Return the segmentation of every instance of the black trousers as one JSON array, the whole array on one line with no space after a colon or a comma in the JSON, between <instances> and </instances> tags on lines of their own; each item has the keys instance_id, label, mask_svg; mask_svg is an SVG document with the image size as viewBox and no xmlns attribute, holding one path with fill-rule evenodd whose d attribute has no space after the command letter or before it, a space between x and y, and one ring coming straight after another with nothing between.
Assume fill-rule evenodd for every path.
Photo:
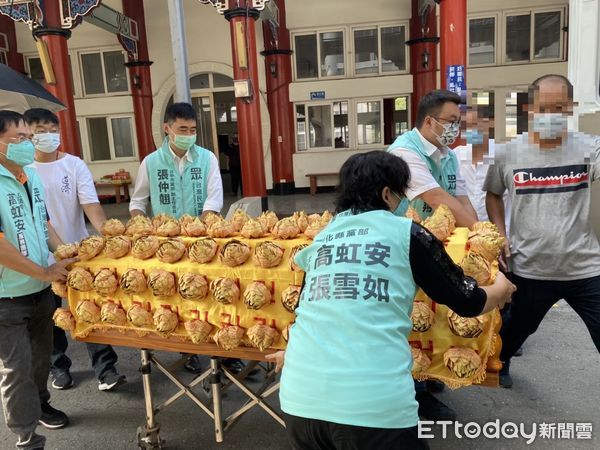
<instances>
[{"instance_id":1,"label":"black trousers","mask_svg":"<svg viewBox=\"0 0 600 450\"><path fill-rule=\"evenodd\" d=\"M426 450L430 448L425 441L417 437L417 427L398 429L390 429L374 428L346 425L294 416L283 413L289 440L294 450Z\"/></svg>"},{"instance_id":2,"label":"black trousers","mask_svg":"<svg viewBox=\"0 0 600 450\"><path fill-rule=\"evenodd\" d=\"M511 281L517 286L517 290L513 295L509 313L505 317L500 333L503 345L500 357L501 361L508 362L529 336L535 332L546 314L553 305L561 299L565 300L581 318L586 326L598 351L600 352L600 276L578 280L566 281L554 281L526 279L512 274Z\"/></svg>"},{"instance_id":3,"label":"black trousers","mask_svg":"<svg viewBox=\"0 0 600 450\"><path fill-rule=\"evenodd\" d=\"M233 195L237 195L238 188L243 196L243 190L241 178L241 167L236 166L230 167L231 187Z\"/></svg>"}]
</instances>

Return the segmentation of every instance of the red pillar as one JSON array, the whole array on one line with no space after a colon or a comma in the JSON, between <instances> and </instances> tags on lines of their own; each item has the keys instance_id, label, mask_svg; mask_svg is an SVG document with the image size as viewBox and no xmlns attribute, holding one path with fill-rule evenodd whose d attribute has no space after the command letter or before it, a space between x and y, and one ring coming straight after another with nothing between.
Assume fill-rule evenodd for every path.
<instances>
[{"instance_id":1,"label":"red pillar","mask_svg":"<svg viewBox=\"0 0 600 450\"><path fill-rule=\"evenodd\" d=\"M152 63L149 59L145 21L145 16L143 0L122 0L123 4L123 13L137 22L138 30L138 50L137 61L130 57L126 65L129 69L130 81L132 92L132 97L138 146L138 153L141 160L156 148L153 138L152 129L152 117L153 100L150 67Z\"/></svg>"},{"instance_id":2,"label":"red pillar","mask_svg":"<svg viewBox=\"0 0 600 450\"><path fill-rule=\"evenodd\" d=\"M24 59L22 54L17 51L17 42L15 28L15 22L10 17L0 14L0 32L1 32L7 35L8 52L7 59L8 66L17 71L23 73L25 73Z\"/></svg>"},{"instance_id":3,"label":"red pillar","mask_svg":"<svg viewBox=\"0 0 600 450\"><path fill-rule=\"evenodd\" d=\"M225 17L230 23L233 64L235 80L250 80L252 91L251 98L236 98L236 102L243 187L243 193L244 197L257 196L262 198L263 208L267 209L267 199L262 137L260 109L260 98L258 78L255 22L259 15L259 11L251 7L248 0L238 0L238 8L225 11ZM245 59L245 67L240 63Z\"/></svg>"},{"instance_id":4,"label":"red pillar","mask_svg":"<svg viewBox=\"0 0 600 450\"><path fill-rule=\"evenodd\" d=\"M79 142L74 102L74 92L71 75L71 66L68 54L67 40L71 34L70 30L62 29L60 11L62 4L60 0L44 0L44 26L34 31L35 36L42 39L46 44L56 79L56 84L45 84L46 89L56 97L65 105L66 109L59 112L58 114L61 125L61 150L78 156L82 154Z\"/></svg>"},{"instance_id":5,"label":"red pillar","mask_svg":"<svg viewBox=\"0 0 600 450\"><path fill-rule=\"evenodd\" d=\"M410 32L410 40L406 42L410 47L410 61L411 73L413 76L413 91L411 95L411 121L414 126L417 113L417 107L420 99L430 91L436 89L437 65L437 43L439 39L437 36L437 27L436 10L433 6L424 17L419 16L419 0L412 0L411 13L411 17L409 26Z\"/></svg>"},{"instance_id":6,"label":"red pillar","mask_svg":"<svg viewBox=\"0 0 600 450\"><path fill-rule=\"evenodd\" d=\"M447 68L451 65L457 65L461 66L466 86L467 40L467 0L443 0L440 5L440 69L441 85L442 89L448 88L447 79Z\"/></svg>"},{"instance_id":7,"label":"red pillar","mask_svg":"<svg viewBox=\"0 0 600 450\"><path fill-rule=\"evenodd\" d=\"M267 97L271 128L271 147L273 190L275 194L293 194L295 190L293 167L293 157L295 146L295 137L293 105L289 102L289 85L292 80L290 38L286 23L285 0L274 0L279 10L279 26L276 38L268 22L263 19L263 31L265 50L261 53L265 58Z\"/></svg>"}]
</instances>

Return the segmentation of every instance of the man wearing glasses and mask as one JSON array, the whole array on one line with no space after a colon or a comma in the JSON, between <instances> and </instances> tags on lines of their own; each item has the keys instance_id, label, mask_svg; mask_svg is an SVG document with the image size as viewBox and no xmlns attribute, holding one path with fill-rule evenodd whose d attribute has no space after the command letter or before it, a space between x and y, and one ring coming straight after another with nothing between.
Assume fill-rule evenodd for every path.
<instances>
[{"instance_id":1,"label":"man wearing glasses and mask","mask_svg":"<svg viewBox=\"0 0 600 450\"><path fill-rule=\"evenodd\" d=\"M412 130L399 136L387 151L403 158L411 169L411 182L406 194L408 200L424 220L441 204L447 205L455 216L458 227L470 227L477 219L477 215L469 200L464 180L460 172L460 165L457 157L449 148L459 136L461 113L459 107L461 99L457 94L443 90L434 90L423 97L419 102L415 126ZM402 210L408 207L409 202L405 201Z\"/></svg>"},{"instance_id":2,"label":"man wearing glasses and mask","mask_svg":"<svg viewBox=\"0 0 600 450\"><path fill-rule=\"evenodd\" d=\"M462 99L457 94L444 90L434 90L424 96L419 102L415 126L412 130L399 136L387 151L401 158L408 164L411 174L410 185L406 192L406 197L393 214L404 216L410 204L418 213L424 219L431 215L438 206L444 204L448 206L456 219L456 225L460 227L469 227L477 221L477 215L469 200L465 182L460 172L459 160L449 146L453 144L459 135L461 114L459 107ZM431 420L454 420L457 416L452 409L435 398L429 391L440 392L444 386L436 382L415 382L416 398L419 404L419 416Z\"/></svg>"}]
</instances>

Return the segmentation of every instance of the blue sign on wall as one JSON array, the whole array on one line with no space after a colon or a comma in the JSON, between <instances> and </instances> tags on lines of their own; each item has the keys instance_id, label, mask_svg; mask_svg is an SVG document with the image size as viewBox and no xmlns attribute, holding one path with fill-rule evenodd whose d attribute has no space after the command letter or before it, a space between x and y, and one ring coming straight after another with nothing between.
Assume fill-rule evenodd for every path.
<instances>
[{"instance_id":1,"label":"blue sign on wall","mask_svg":"<svg viewBox=\"0 0 600 450\"><path fill-rule=\"evenodd\" d=\"M325 91L317 91L315 92L311 92L310 95L310 100L324 100L325 98Z\"/></svg>"},{"instance_id":2,"label":"blue sign on wall","mask_svg":"<svg viewBox=\"0 0 600 450\"><path fill-rule=\"evenodd\" d=\"M448 90L456 93L460 95L460 94L466 90L465 67L462 65L447 65L446 81L447 81L446 85Z\"/></svg>"}]
</instances>

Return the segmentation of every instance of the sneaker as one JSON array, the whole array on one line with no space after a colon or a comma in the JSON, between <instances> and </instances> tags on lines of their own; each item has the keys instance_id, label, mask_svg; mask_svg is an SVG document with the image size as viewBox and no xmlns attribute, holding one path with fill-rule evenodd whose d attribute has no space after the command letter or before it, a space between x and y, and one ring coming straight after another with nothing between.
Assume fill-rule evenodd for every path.
<instances>
[{"instance_id":1,"label":"sneaker","mask_svg":"<svg viewBox=\"0 0 600 450\"><path fill-rule=\"evenodd\" d=\"M523 348L522 346L517 349L517 350L513 355L513 357L519 357L523 355Z\"/></svg>"},{"instance_id":2,"label":"sneaker","mask_svg":"<svg viewBox=\"0 0 600 450\"><path fill-rule=\"evenodd\" d=\"M428 420L438 421L445 420L453 421L456 420L456 412L440 401L427 391L420 391L416 393L416 399L419 404L418 411L419 416Z\"/></svg>"},{"instance_id":3,"label":"sneaker","mask_svg":"<svg viewBox=\"0 0 600 450\"><path fill-rule=\"evenodd\" d=\"M433 393L440 393L444 391L445 387L444 383L441 382L437 380L426 380L426 388L428 392Z\"/></svg>"},{"instance_id":4,"label":"sneaker","mask_svg":"<svg viewBox=\"0 0 600 450\"><path fill-rule=\"evenodd\" d=\"M65 427L69 422L68 418L65 413L54 408L50 406L50 405L47 401L41 405L41 417L38 423L48 429L59 429Z\"/></svg>"},{"instance_id":5,"label":"sneaker","mask_svg":"<svg viewBox=\"0 0 600 450\"><path fill-rule=\"evenodd\" d=\"M110 391L119 386L126 383L126 377L117 373L116 371L111 371L106 374L99 380L99 384L98 389L101 391Z\"/></svg>"},{"instance_id":6,"label":"sneaker","mask_svg":"<svg viewBox=\"0 0 600 450\"><path fill-rule=\"evenodd\" d=\"M200 359L198 355L191 355L187 360L184 365L184 368L189 372L193 374L200 374L203 370L202 365Z\"/></svg>"},{"instance_id":7,"label":"sneaker","mask_svg":"<svg viewBox=\"0 0 600 450\"><path fill-rule=\"evenodd\" d=\"M227 358L222 361L222 365L230 372L234 375L238 375L240 373L244 370L246 366L245 365L240 359L232 358Z\"/></svg>"},{"instance_id":8,"label":"sneaker","mask_svg":"<svg viewBox=\"0 0 600 450\"><path fill-rule=\"evenodd\" d=\"M499 373L499 383L500 387L506 388L508 389L512 388L513 384L513 381L511 376L509 372L509 364L505 363Z\"/></svg>"},{"instance_id":9,"label":"sneaker","mask_svg":"<svg viewBox=\"0 0 600 450\"><path fill-rule=\"evenodd\" d=\"M72 378L68 370L58 370L51 372L51 378L52 382L51 385L54 389L61 390L65 390L73 387L74 383Z\"/></svg>"}]
</instances>

